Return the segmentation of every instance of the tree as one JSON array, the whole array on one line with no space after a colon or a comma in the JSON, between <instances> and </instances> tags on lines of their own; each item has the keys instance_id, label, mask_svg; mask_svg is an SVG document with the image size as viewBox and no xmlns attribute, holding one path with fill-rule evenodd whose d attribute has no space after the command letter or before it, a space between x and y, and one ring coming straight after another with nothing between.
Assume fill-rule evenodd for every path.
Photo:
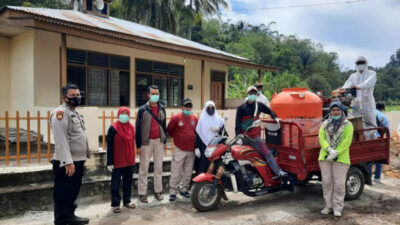
<instances>
[{"instance_id":1,"label":"tree","mask_svg":"<svg viewBox=\"0 0 400 225\"><path fill-rule=\"evenodd\" d=\"M5 6L3 5L15 6L34 7L50 8L63 9L70 9L72 8L72 4L62 0L14 0L0 0L0 7Z\"/></svg>"},{"instance_id":2,"label":"tree","mask_svg":"<svg viewBox=\"0 0 400 225\"><path fill-rule=\"evenodd\" d=\"M214 15L219 13L220 7L228 7L228 3L224 0L189 0L188 9L191 13L189 14L184 14L187 16L186 20L188 23L188 35L187 37L190 41L192 38L192 27L195 22L199 22L199 16L201 19L203 15Z\"/></svg>"}]
</instances>

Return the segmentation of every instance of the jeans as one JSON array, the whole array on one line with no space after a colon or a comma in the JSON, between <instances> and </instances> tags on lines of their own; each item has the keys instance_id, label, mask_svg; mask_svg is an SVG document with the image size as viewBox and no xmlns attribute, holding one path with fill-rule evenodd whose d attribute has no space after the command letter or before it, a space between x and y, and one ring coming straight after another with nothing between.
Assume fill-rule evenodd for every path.
<instances>
[{"instance_id":1,"label":"jeans","mask_svg":"<svg viewBox=\"0 0 400 225\"><path fill-rule=\"evenodd\" d=\"M380 179L381 177L382 167L382 163L375 163L375 166L374 179ZM372 176L372 164L374 163L369 163L368 166L369 172Z\"/></svg>"},{"instance_id":2,"label":"jeans","mask_svg":"<svg viewBox=\"0 0 400 225\"><path fill-rule=\"evenodd\" d=\"M256 137L252 139L256 141L255 144L252 144L252 147L256 149L258 153L259 154L264 157L268 165L276 175L279 175L281 169L278 165L275 159L268 148L265 143L262 139L261 137Z\"/></svg>"}]
</instances>

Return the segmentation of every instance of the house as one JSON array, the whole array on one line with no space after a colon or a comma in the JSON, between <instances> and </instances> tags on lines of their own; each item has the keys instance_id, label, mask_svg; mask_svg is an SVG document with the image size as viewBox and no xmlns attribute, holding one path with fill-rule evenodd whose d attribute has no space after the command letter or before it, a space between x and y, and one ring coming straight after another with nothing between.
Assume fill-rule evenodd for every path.
<instances>
[{"instance_id":1,"label":"house","mask_svg":"<svg viewBox=\"0 0 400 225\"><path fill-rule=\"evenodd\" d=\"M247 59L222 51L143 25L109 16L109 5L113 1L107 0L103 9L97 9L93 0L80 0L81 5L74 10L63 10L40 8L5 6L0 9L0 127L18 127L44 134L44 141L48 138L46 115L62 102L60 88L68 83L76 83L82 92L83 99L81 111L86 118L89 139L93 149L98 149L98 136L103 134L113 119L101 122L98 116L114 112L120 106L128 106L134 111L147 101L146 91L149 85L154 84L160 86L160 101L170 112L177 111L184 97L190 97L194 104L194 110L200 110L207 100L213 100L220 109L224 108L227 84L227 73L229 66L236 66L258 70L260 75L262 70L276 71L278 68L254 64ZM40 122L29 121L28 111ZM24 119L18 125L17 110ZM6 122L5 110L10 112L10 121Z\"/></svg>"},{"instance_id":2,"label":"house","mask_svg":"<svg viewBox=\"0 0 400 225\"><path fill-rule=\"evenodd\" d=\"M92 0L83 0L80 10L64 10L5 6L0 11L0 112L7 110L30 110L42 107L55 107L60 104L60 87L70 82L78 85L82 92L84 106L94 106L102 108L117 107L123 105L133 108L141 105L147 101L145 91L150 84L157 84L161 89L160 100L168 108L179 107L181 99L188 97L193 99L195 109L201 109L206 100L214 100L219 108L224 108L228 66L237 66L261 70L276 70L276 68L252 64L247 59L222 51L146 26L108 16L109 7L107 2L103 10L97 10Z\"/></svg>"}]
</instances>

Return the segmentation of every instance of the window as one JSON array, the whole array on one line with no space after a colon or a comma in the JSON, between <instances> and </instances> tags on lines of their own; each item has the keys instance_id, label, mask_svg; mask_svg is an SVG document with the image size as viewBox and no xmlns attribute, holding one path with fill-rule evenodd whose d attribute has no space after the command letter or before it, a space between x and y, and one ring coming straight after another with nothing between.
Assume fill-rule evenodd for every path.
<instances>
[{"instance_id":1,"label":"window","mask_svg":"<svg viewBox=\"0 0 400 225\"><path fill-rule=\"evenodd\" d=\"M82 96L82 104L89 106L129 106L129 80L130 58L128 57L110 55L106 54L74 50L67 50L67 82L76 84L80 88Z\"/></svg>"},{"instance_id":2,"label":"window","mask_svg":"<svg viewBox=\"0 0 400 225\"><path fill-rule=\"evenodd\" d=\"M156 85L160 88L160 103L165 106L170 107L180 107L183 98L184 78L184 66L151 61L139 59L136 60L136 103L138 107L144 104L148 101L147 92L147 87L153 84Z\"/></svg>"}]
</instances>

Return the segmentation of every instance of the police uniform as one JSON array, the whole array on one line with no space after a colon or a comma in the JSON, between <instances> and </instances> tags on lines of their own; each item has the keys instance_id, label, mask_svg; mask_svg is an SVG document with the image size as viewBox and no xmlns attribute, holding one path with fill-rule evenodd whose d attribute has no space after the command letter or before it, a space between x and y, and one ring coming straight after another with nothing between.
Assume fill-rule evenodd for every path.
<instances>
[{"instance_id":1,"label":"police uniform","mask_svg":"<svg viewBox=\"0 0 400 225\"><path fill-rule=\"evenodd\" d=\"M84 163L89 156L88 138L85 132L85 127L83 118L76 110L71 108L65 103L54 110L50 117L51 130L52 130L55 143L55 153L52 161L53 165L54 181L54 190L53 194L54 202L54 224L68 224L75 216L74 212L77 205L75 204L82 182ZM70 177L66 174L65 165L74 164L75 168L75 173Z\"/></svg>"}]
</instances>

